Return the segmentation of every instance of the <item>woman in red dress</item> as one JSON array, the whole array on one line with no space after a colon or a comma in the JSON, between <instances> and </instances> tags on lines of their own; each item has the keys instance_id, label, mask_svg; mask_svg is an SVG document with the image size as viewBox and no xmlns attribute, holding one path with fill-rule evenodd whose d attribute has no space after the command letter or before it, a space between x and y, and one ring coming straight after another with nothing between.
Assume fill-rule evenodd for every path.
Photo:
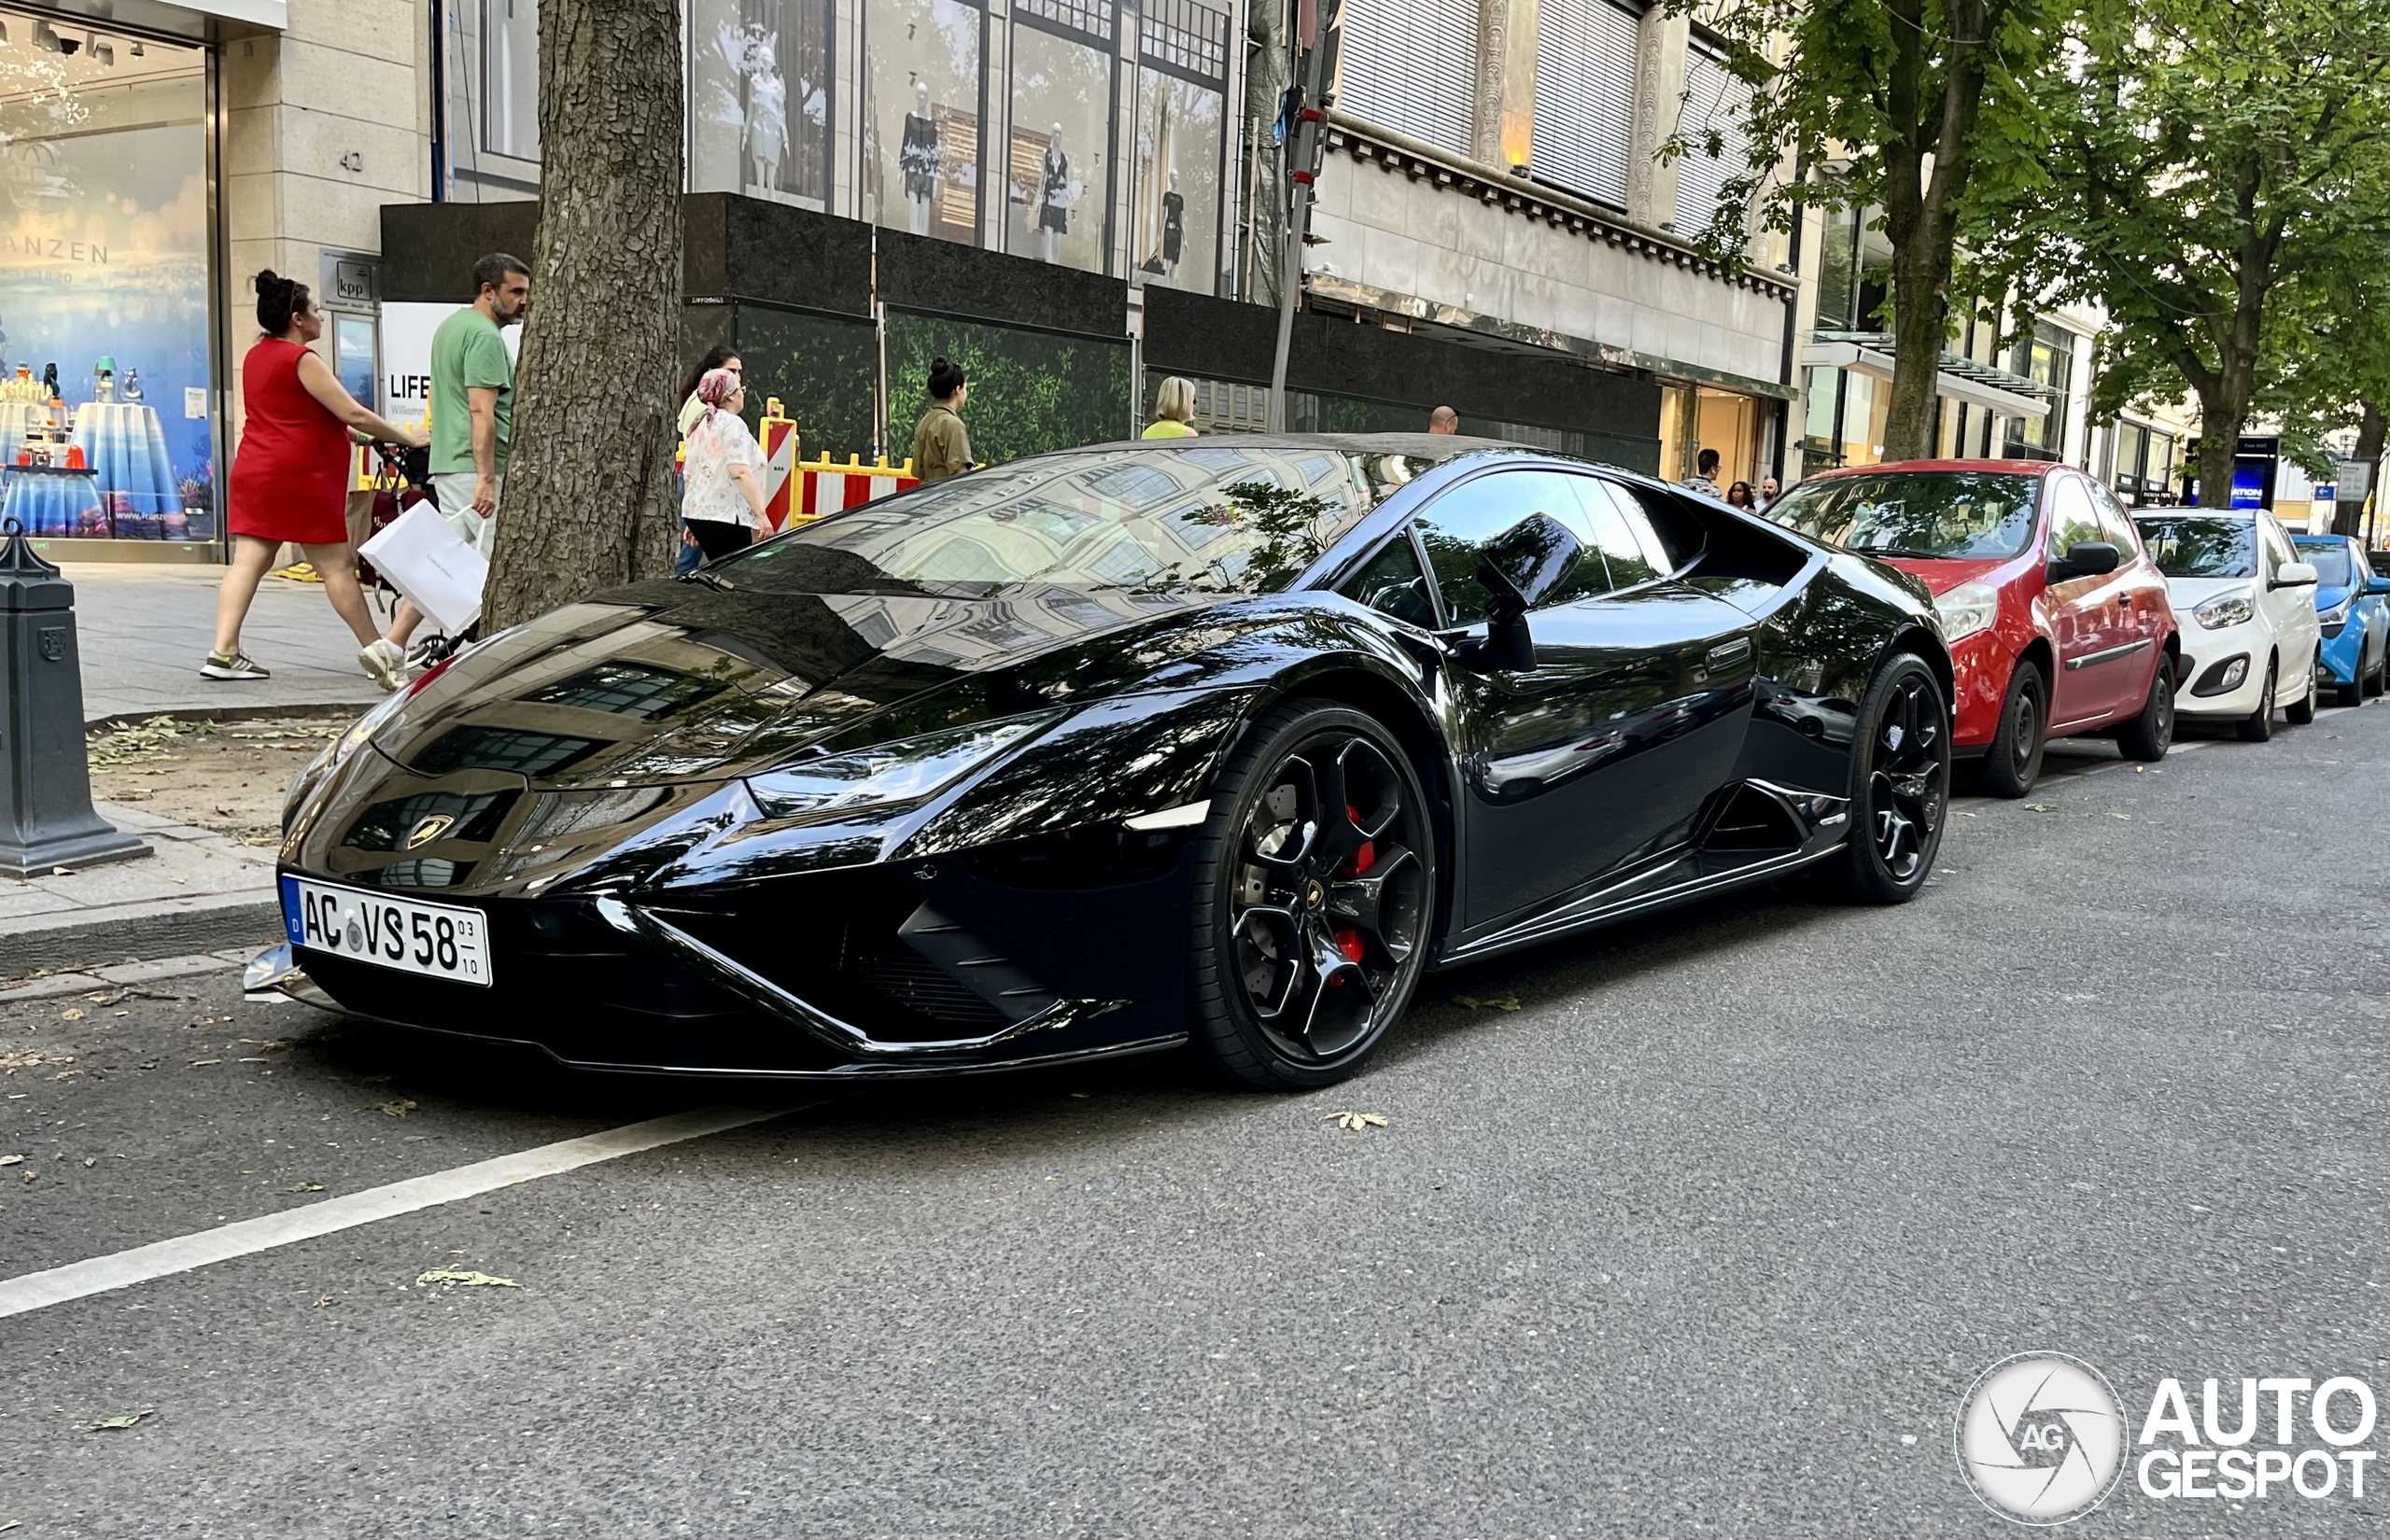
<instances>
[{"instance_id":1,"label":"woman in red dress","mask_svg":"<svg viewBox=\"0 0 2390 1540\"><path fill-rule=\"evenodd\" d=\"M215 647L199 672L215 679L262 679L271 675L241 651L240 630L259 583L283 542L298 543L323 581L328 598L360 642L359 663L387 689L401 683L404 653L378 637L358 581L345 519L352 428L367 437L421 447L427 435L392 425L356 401L310 346L325 326L306 286L266 270L256 277L258 320L265 335L253 344L242 366L246 420L229 478L229 528L233 538L232 556L220 586Z\"/></svg>"}]
</instances>

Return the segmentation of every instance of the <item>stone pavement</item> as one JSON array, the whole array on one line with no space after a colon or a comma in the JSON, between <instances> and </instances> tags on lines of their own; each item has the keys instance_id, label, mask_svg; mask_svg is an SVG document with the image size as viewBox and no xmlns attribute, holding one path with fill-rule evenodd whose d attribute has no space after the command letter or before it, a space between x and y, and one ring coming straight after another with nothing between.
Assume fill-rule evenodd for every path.
<instances>
[{"instance_id":1,"label":"stone pavement","mask_svg":"<svg viewBox=\"0 0 2390 1540\"><path fill-rule=\"evenodd\" d=\"M116 964L244 946L260 949L280 938L281 923L274 879L274 852L124 805L102 802L95 805L103 819L148 841L155 854L21 881L0 881L0 978L38 970Z\"/></svg>"},{"instance_id":2,"label":"stone pavement","mask_svg":"<svg viewBox=\"0 0 2390 1540\"><path fill-rule=\"evenodd\" d=\"M202 679L197 671L211 644L220 567L84 562L63 568L76 591L77 631L82 659L85 720L236 708L257 710L323 705L371 705L385 693L356 662L357 644L318 585L269 577L261 582L242 636L247 653L274 675L265 681L219 681Z\"/></svg>"}]
</instances>

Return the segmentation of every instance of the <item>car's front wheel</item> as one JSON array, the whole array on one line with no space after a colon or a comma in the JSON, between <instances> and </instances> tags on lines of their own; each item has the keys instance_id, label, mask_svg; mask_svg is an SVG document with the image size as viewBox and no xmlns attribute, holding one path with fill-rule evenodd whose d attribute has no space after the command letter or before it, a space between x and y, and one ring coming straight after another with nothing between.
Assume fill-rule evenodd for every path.
<instances>
[{"instance_id":1,"label":"car's front wheel","mask_svg":"<svg viewBox=\"0 0 2390 1540\"><path fill-rule=\"evenodd\" d=\"M2260 700L2250 715L2235 723L2237 735L2246 742L2267 742L2272 735L2272 718L2275 707L2277 670L2275 661L2270 658Z\"/></svg>"},{"instance_id":2,"label":"car's front wheel","mask_svg":"<svg viewBox=\"0 0 2390 1540\"><path fill-rule=\"evenodd\" d=\"M1436 892L1436 850L1421 784L1399 744L1374 718L1331 702L1301 701L1280 707L1256 725L1222 772L1198 851L1191 907L1189 1027L1198 1050L1230 1078L1265 1089L1300 1089L1329 1085L1351 1075L1406 1008L1426 962Z\"/></svg>"},{"instance_id":3,"label":"car's front wheel","mask_svg":"<svg viewBox=\"0 0 2390 1540\"><path fill-rule=\"evenodd\" d=\"M1915 895L1930 876L1946 819L1951 767L1950 710L1937 677L1919 656L1899 651L1883 663L1862 705L1862 731L1853 738L1851 820L1842 858L1842 885L1854 899L1877 903L1904 903Z\"/></svg>"}]
</instances>

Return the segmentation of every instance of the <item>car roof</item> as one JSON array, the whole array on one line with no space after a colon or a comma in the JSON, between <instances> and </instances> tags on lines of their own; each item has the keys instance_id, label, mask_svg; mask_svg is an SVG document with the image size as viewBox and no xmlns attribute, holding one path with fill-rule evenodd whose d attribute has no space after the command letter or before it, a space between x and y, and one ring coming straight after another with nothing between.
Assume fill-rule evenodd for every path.
<instances>
[{"instance_id":1,"label":"car roof","mask_svg":"<svg viewBox=\"0 0 2390 1540\"><path fill-rule=\"evenodd\" d=\"M2065 468L2050 462L1980 458L1893 460L1863 466L1836 467L1819 471L1805 480L1888 472L1948 471L1988 472L2039 477Z\"/></svg>"},{"instance_id":2,"label":"car roof","mask_svg":"<svg viewBox=\"0 0 2390 1540\"><path fill-rule=\"evenodd\" d=\"M1129 451L1171 453L1226 447L1241 448L1326 449L1358 455L1393 455L1441 462L1469 454L1497 451L1567 458L1532 444L1473 436L1431 434L1424 432L1278 434L1231 432L1161 440L1134 439L1094 443L1050 452L1059 455Z\"/></svg>"},{"instance_id":3,"label":"car roof","mask_svg":"<svg viewBox=\"0 0 2390 1540\"><path fill-rule=\"evenodd\" d=\"M2244 509L2208 509L2188 504L2163 508L2147 508L2132 510L2131 514L2136 519L2207 518L2254 523L2257 514L2266 511Z\"/></svg>"}]
</instances>

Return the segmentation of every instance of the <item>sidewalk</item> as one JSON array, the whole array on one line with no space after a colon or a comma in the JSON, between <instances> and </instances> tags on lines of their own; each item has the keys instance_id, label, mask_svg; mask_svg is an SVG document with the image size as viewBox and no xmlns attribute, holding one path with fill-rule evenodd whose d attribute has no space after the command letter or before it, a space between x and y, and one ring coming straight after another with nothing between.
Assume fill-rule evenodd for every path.
<instances>
[{"instance_id":1,"label":"sidewalk","mask_svg":"<svg viewBox=\"0 0 2390 1540\"><path fill-rule=\"evenodd\" d=\"M261 681L204 680L197 671L211 645L220 567L82 562L62 568L75 587L77 638L83 662L84 720L162 713L330 705L371 706L386 693L356 662L358 645L317 585L268 577L261 583L244 627L243 646L274 678Z\"/></svg>"},{"instance_id":2,"label":"sidewalk","mask_svg":"<svg viewBox=\"0 0 2390 1540\"><path fill-rule=\"evenodd\" d=\"M109 965L241 947L260 950L280 939L282 927L274 879L274 853L191 825L180 824L123 805L100 802L95 807L111 824L147 839L155 854L22 881L0 881L0 978L42 970Z\"/></svg>"}]
</instances>

